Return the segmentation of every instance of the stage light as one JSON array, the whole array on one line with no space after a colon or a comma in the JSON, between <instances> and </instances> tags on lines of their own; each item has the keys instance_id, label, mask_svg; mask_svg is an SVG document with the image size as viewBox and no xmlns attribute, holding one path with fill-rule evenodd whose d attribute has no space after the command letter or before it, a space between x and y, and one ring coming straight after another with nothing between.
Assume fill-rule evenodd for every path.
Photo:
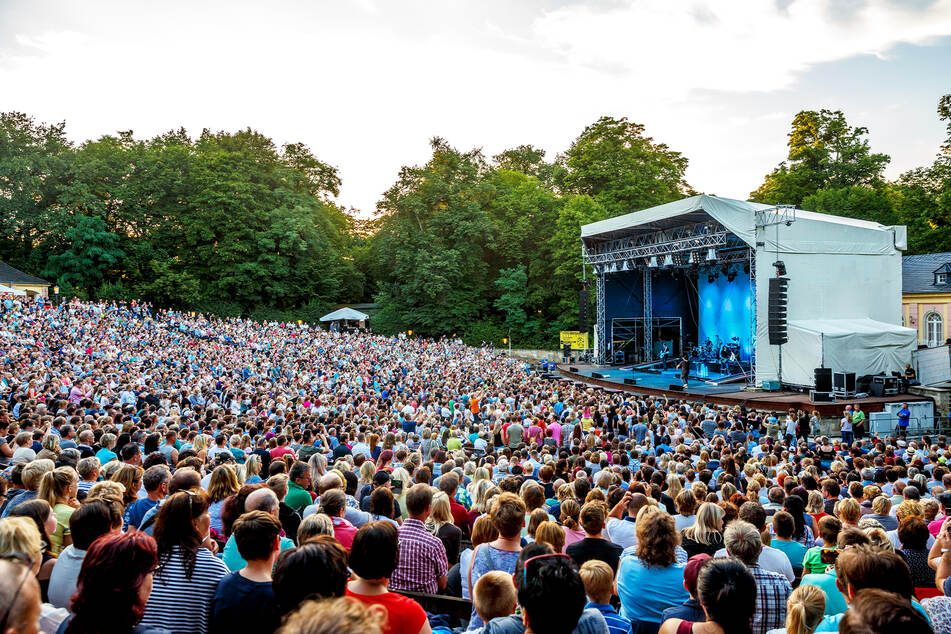
<instances>
[{"instance_id":1,"label":"stage light","mask_svg":"<svg viewBox=\"0 0 951 634\"><path fill-rule=\"evenodd\" d=\"M621 271L626 271L630 270L630 265L629 261L626 260L621 262Z\"/></svg>"},{"instance_id":2,"label":"stage light","mask_svg":"<svg viewBox=\"0 0 951 634\"><path fill-rule=\"evenodd\" d=\"M664 261L664 266L667 267L673 266L674 264L673 256L669 254L665 256Z\"/></svg>"},{"instance_id":3,"label":"stage light","mask_svg":"<svg viewBox=\"0 0 951 634\"><path fill-rule=\"evenodd\" d=\"M776 269L776 275L780 277L785 276L787 272L786 266L783 261L777 261L772 264Z\"/></svg>"},{"instance_id":4,"label":"stage light","mask_svg":"<svg viewBox=\"0 0 951 634\"><path fill-rule=\"evenodd\" d=\"M608 265L608 269L607 272L612 273L614 273L618 271L618 266L616 262L613 262Z\"/></svg>"},{"instance_id":5,"label":"stage light","mask_svg":"<svg viewBox=\"0 0 951 634\"><path fill-rule=\"evenodd\" d=\"M708 276L708 283L712 284L713 283L714 283L718 276L716 273L709 273Z\"/></svg>"},{"instance_id":6,"label":"stage light","mask_svg":"<svg viewBox=\"0 0 951 634\"><path fill-rule=\"evenodd\" d=\"M658 261L656 256L651 256L648 262L648 266L652 268L656 268L658 265Z\"/></svg>"},{"instance_id":7,"label":"stage light","mask_svg":"<svg viewBox=\"0 0 951 634\"><path fill-rule=\"evenodd\" d=\"M749 274L751 269L749 263L745 263L747 264L744 264L743 269L745 274Z\"/></svg>"},{"instance_id":8,"label":"stage light","mask_svg":"<svg viewBox=\"0 0 951 634\"><path fill-rule=\"evenodd\" d=\"M733 282L737 276L737 272L734 270L730 270L727 275L727 281L729 282Z\"/></svg>"},{"instance_id":9,"label":"stage light","mask_svg":"<svg viewBox=\"0 0 951 634\"><path fill-rule=\"evenodd\" d=\"M713 248L709 248L707 251L706 258L705 258L707 262L715 261L717 259L716 250Z\"/></svg>"}]
</instances>

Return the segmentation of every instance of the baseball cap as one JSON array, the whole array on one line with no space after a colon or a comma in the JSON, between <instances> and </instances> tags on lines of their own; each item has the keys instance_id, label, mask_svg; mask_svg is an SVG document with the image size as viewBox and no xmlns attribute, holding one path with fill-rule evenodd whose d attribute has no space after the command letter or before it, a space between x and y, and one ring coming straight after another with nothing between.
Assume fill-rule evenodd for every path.
<instances>
[{"instance_id":1,"label":"baseball cap","mask_svg":"<svg viewBox=\"0 0 951 634\"><path fill-rule=\"evenodd\" d=\"M704 563L713 558L705 553L700 553L689 558L684 569L684 585L688 591L692 596L696 597L697 587L697 580L701 569Z\"/></svg>"}]
</instances>

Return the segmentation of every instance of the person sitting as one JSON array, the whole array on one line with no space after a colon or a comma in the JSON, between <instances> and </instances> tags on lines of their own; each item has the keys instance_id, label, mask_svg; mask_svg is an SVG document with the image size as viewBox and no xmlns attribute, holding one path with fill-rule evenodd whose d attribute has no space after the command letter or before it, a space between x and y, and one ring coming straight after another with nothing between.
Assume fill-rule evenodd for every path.
<instances>
[{"instance_id":1,"label":"person sitting","mask_svg":"<svg viewBox=\"0 0 951 634\"><path fill-rule=\"evenodd\" d=\"M518 602L517 593L513 584L511 575L501 571L489 571L480 577L474 586L473 607L484 624L496 618L501 618L513 614Z\"/></svg>"},{"instance_id":2,"label":"person sitting","mask_svg":"<svg viewBox=\"0 0 951 634\"><path fill-rule=\"evenodd\" d=\"M356 527L344 518L347 506L346 496L343 490L339 489L333 489L322 494L320 500L321 512L330 517L334 526L334 537L347 549L351 548L352 541L357 531Z\"/></svg>"},{"instance_id":3,"label":"person sitting","mask_svg":"<svg viewBox=\"0 0 951 634\"><path fill-rule=\"evenodd\" d=\"M681 531L682 547L690 558L701 553L712 556L723 547L723 518L724 512L721 507L714 503L704 502L697 511L695 523Z\"/></svg>"},{"instance_id":4,"label":"person sitting","mask_svg":"<svg viewBox=\"0 0 951 634\"><path fill-rule=\"evenodd\" d=\"M607 625L599 611L584 609L585 601L584 587L576 565L568 555L553 552L546 544L533 543L525 547L520 553L514 577L521 614L493 619L484 626L481 634L521 634L528 632L559 634L602 634L607 631Z\"/></svg>"},{"instance_id":5,"label":"person sitting","mask_svg":"<svg viewBox=\"0 0 951 634\"><path fill-rule=\"evenodd\" d=\"M591 559L601 560L611 566L612 570L616 572L618 568L622 547L604 538L602 534L604 530L607 511L603 502L597 501L586 502L581 511L580 521L585 533L585 538L568 546L565 551L579 566Z\"/></svg>"},{"instance_id":6,"label":"person sitting","mask_svg":"<svg viewBox=\"0 0 951 634\"><path fill-rule=\"evenodd\" d=\"M435 594L446 587L448 570L448 562L445 549L442 541L430 534L425 527L425 522L429 517L433 493L428 485L420 483L412 486L406 496L406 503L409 516L399 528L399 564L393 572L390 585L395 589Z\"/></svg>"},{"instance_id":7,"label":"person sitting","mask_svg":"<svg viewBox=\"0 0 951 634\"><path fill-rule=\"evenodd\" d=\"M272 587L272 570L283 545L280 539L281 525L276 516L277 500L273 493L267 490L258 491L273 496L273 513L260 510L252 510L239 517L234 523L231 536L246 566L219 581L214 598L211 631L224 634L241 630L268 632L275 630L281 624Z\"/></svg>"},{"instance_id":8,"label":"person sitting","mask_svg":"<svg viewBox=\"0 0 951 634\"><path fill-rule=\"evenodd\" d=\"M903 518L896 532L903 547L898 552L908 565L911 572L913 585L918 588L935 588L935 570L929 566L928 553L926 546L930 534L927 523L920 516L913 515Z\"/></svg>"},{"instance_id":9,"label":"person sitting","mask_svg":"<svg viewBox=\"0 0 951 634\"><path fill-rule=\"evenodd\" d=\"M209 501L203 493L189 490L177 492L161 505L155 524L154 535L157 544L160 568L155 572L155 584L142 620L143 626L203 634L208 631L213 600L218 583L230 573L227 566L213 555L218 546L210 537Z\"/></svg>"},{"instance_id":10,"label":"person sitting","mask_svg":"<svg viewBox=\"0 0 951 634\"><path fill-rule=\"evenodd\" d=\"M354 538L349 559L349 566L354 576L347 585L346 594L368 605L380 605L387 611L387 631L391 634L431 634L431 629L426 612L416 601L393 592L389 592L387 586L390 578L399 565L401 544L398 529L388 522L380 521L367 524L360 528Z\"/></svg>"},{"instance_id":11,"label":"person sitting","mask_svg":"<svg viewBox=\"0 0 951 634\"><path fill-rule=\"evenodd\" d=\"M786 610L786 623L784 629L773 630L768 634L812 634L821 622L826 609L826 595L819 587L808 585L802 585L793 591L787 601Z\"/></svg>"},{"instance_id":12,"label":"person sitting","mask_svg":"<svg viewBox=\"0 0 951 634\"><path fill-rule=\"evenodd\" d=\"M833 632L840 631L840 625L844 618L851 610L852 604L859 593L867 589L883 590L899 597L911 607L923 614L925 613L921 605L913 601L914 590L908 566L897 553L892 552L866 545L857 545L844 549L839 555L836 562L836 575L837 585L849 607L845 612L824 617L815 632ZM922 630L907 630L916 632Z\"/></svg>"},{"instance_id":13,"label":"person sitting","mask_svg":"<svg viewBox=\"0 0 951 634\"><path fill-rule=\"evenodd\" d=\"M273 572L272 588L279 613L284 616L296 609L301 603L310 599L336 598L344 596L349 572L347 565L347 551L334 537L327 535L317 535L301 546L281 552ZM314 570L320 570L322 574L314 574Z\"/></svg>"},{"instance_id":14,"label":"person sitting","mask_svg":"<svg viewBox=\"0 0 951 634\"><path fill-rule=\"evenodd\" d=\"M158 553L155 540L144 533L133 531L126 533L110 533L97 539L87 550L78 580L77 591L72 600L72 615L62 623L56 634L84 634L91 632L122 634L130 632L137 634L159 633L165 630L138 625L144 614L153 586L153 573L158 563Z\"/></svg>"},{"instance_id":15,"label":"person sitting","mask_svg":"<svg viewBox=\"0 0 951 634\"><path fill-rule=\"evenodd\" d=\"M617 593L615 575L608 564L598 560L589 560L583 564L580 570L580 574L588 601L584 609L595 609L602 613L610 634L632 634L632 629L630 621L621 617L610 603L611 598Z\"/></svg>"},{"instance_id":16,"label":"person sitting","mask_svg":"<svg viewBox=\"0 0 951 634\"><path fill-rule=\"evenodd\" d=\"M700 569L704 563L712 557L704 552L690 557L684 568L684 587L689 594L689 598L681 605L665 609L662 614L662 623L670 619L679 619L692 622L699 622L705 620L705 613L697 598L697 581Z\"/></svg>"},{"instance_id":17,"label":"person sitting","mask_svg":"<svg viewBox=\"0 0 951 634\"><path fill-rule=\"evenodd\" d=\"M790 584L796 579L790 560L782 551L767 545L763 545L757 557L757 565L765 570L781 574ZM739 519L751 525L762 535L766 530L766 514L764 508L756 502L745 502L739 510ZM728 556L728 547L716 551L715 557L723 557ZM785 595L782 600L785 601Z\"/></svg>"},{"instance_id":18,"label":"person sitting","mask_svg":"<svg viewBox=\"0 0 951 634\"><path fill-rule=\"evenodd\" d=\"M625 493L621 500L612 508L607 519L606 529L609 540L625 549L636 545L636 533L634 522L640 509L649 503L647 496L642 493L629 491Z\"/></svg>"},{"instance_id":19,"label":"person sitting","mask_svg":"<svg viewBox=\"0 0 951 634\"><path fill-rule=\"evenodd\" d=\"M66 548L57 559L51 573L48 594L50 603L59 608L69 608L71 599L76 590L79 575L83 561L91 544L100 537L111 532L121 532L122 524L122 517L118 511L118 505L114 506L100 500L93 500L83 504L71 516L69 521L72 544Z\"/></svg>"},{"instance_id":20,"label":"person sitting","mask_svg":"<svg viewBox=\"0 0 951 634\"><path fill-rule=\"evenodd\" d=\"M318 601L312 600L302 603L299 608L288 616L283 626L278 630L278 634L383 634L386 621L385 615L380 611L371 609L359 601L347 597Z\"/></svg>"},{"instance_id":21,"label":"person sitting","mask_svg":"<svg viewBox=\"0 0 951 634\"><path fill-rule=\"evenodd\" d=\"M854 528L847 528L839 533L837 540L837 548L826 551L827 568L824 572L803 575L799 587L810 585L815 586L822 590L825 595L825 615L832 615L844 612L847 608L846 599L838 588L836 576L835 564L838 554L849 547L859 545L870 545L870 538L864 531Z\"/></svg>"},{"instance_id":22,"label":"person sitting","mask_svg":"<svg viewBox=\"0 0 951 634\"><path fill-rule=\"evenodd\" d=\"M756 606L757 587L752 574L744 564L736 560L725 558L707 560L700 569L697 584L697 592L706 617L703 621L694 622L678 619L665 620L658 634L749 634L753 631L751 622Z\"/></svg>"},{"instance_id":23,"label":"person sitting","mask_svg":"<svg viewBox=\"0 0 951 634\"><path fill-rule=\"evenodd\" d=\"M785 621L785 608L787 599L792 590L789 582L781 574L769 571L759 566L758 562L763 548L761 533L755 526L742 520L735 520L727 528L725 534L726 550L729 556L737 559L748 567L756 583L756 608L753 615L752 630L754 634L764 634L769 630L781 627Z\"/></svg>"},{"instance_id":24,"label":"person sitting","mask_svg":"<svg viewBox=\"0 0 951 634\"><path fill-rule=\"evenodd\" d=\"M3 615L0 619L0 630L3 634L32 633L38 632L37 625L42 612L41 593L39 583L28 561L12 558L0 558L0 601L3 607Z\"/></svg>"},{"instance_id":25,"label":"person sitting","mask_svg":"<svg viewBox=\"0 0 951 634\"><path fill-rule=\"evenodd\" d=\"M838 631L844 634L906 634L912 632L919 634L934 634L935 630L931 627L926 616L916 609L903 596L877 589L866 589L857 593L850 608L842 620Z\"/></svg>"},{"instance_id":26,"label":"person sitting","mask_svg":"<svg viewBox=\"0 0 951 634\"><path fill-rule=\"evenodd\" d=\"M835 516L830 515L820 518L818 524L819 535L824 544L808 549L802 561L804 575L824 573L830 564L822 561L822 551L836 550L839 533L843 530L841 523Z\"/></svg>"},{"instance_id":27,"label":"person sitting","mask_svg":"<svg viewBox=\"0 0 951 634\"><path fill-rule=\"evenodd\" d=\"M627 556L621 561L618 573L618 587L621 603L621 615L631 621L635 633L656 634L661 624L662 614L665 609L681 605L690 597L684 587L684 564L677 562L676 548L679 544L680 534L676 530L673 518L655 507L643 507L637 516L637 541L636 554Z\"/></svg>"},{"instance_id":28,"label":"person sitting","mask_svg":"<svg viewBox=\"0 0 951 634\"><path fill-rule=\"evenodd\" d=\"M808 550L808 548L792 538L796 527L793 516L789 512L779 511L774 515L772 526L774 535L770 542L770 546L785 553L792 565L795 576L801 576L803 571L803 561Z\"/></svg>"},{"instance_id":29,"label":"person sitting","mask_svg":"<svg viewBox=\"0 0 951 634\"><path fill-rule=\"evenodd\" d=\"M279 521L279 503L276 495L270 488L262 487L251 492L245 500L244 505L245 513L259 511L267 513ZM225 545L222 555L222 560L233 573L246 567L247 563L240 553L240 549L232 528L232 532ZM294 547L294 542L290 539L281 535L279 530L280 552Z\"/></svg>"}]
</instances>

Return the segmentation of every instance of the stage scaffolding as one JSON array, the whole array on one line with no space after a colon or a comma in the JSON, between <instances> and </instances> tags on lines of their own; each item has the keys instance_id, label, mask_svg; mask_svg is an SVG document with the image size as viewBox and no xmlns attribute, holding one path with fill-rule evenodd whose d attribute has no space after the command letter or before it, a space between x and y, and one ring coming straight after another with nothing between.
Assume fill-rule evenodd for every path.
<instances>
[{"instance_id":1,"label":"stage scaffolding","mask_svg":"<svg viewBox=\"0 0 951 634\"><path fill-rule=\"evenodd\" d=\"M640 319L644 325L654 324L652 309L652 274L654 270L698 268L702 265L717 265L740 263L752 265L754 251L717 221L709 220L650 233L620 237L583 244L583 256L586 264L591 265L596 279L596 339L595 360L600 366L609 363L612 355L612 338L607 331L605 301L605 277L609 274L638 270L642 272L643 313ZM651 327L645 327L640 358L649 359L652 354L653 333Z\"/></svg>"}]
</instances>

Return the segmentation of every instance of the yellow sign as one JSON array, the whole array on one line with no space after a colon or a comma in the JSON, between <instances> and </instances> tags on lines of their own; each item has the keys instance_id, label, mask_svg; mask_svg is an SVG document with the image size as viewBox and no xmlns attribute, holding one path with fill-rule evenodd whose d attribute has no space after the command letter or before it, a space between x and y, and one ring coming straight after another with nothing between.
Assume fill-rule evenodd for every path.
<instances>
[{"instance_id":1,"label":"yellow sign","mask_svg":"<svg viewBox=\"0 0 951 634\"><path fill-rule=\"evenodd\" d=\"M562 347L566 344L570 344L572 350L584 350L588 349L588 332L583 333L579 331L560 331L560 343Z\"/></svg>"}]
</instances>

